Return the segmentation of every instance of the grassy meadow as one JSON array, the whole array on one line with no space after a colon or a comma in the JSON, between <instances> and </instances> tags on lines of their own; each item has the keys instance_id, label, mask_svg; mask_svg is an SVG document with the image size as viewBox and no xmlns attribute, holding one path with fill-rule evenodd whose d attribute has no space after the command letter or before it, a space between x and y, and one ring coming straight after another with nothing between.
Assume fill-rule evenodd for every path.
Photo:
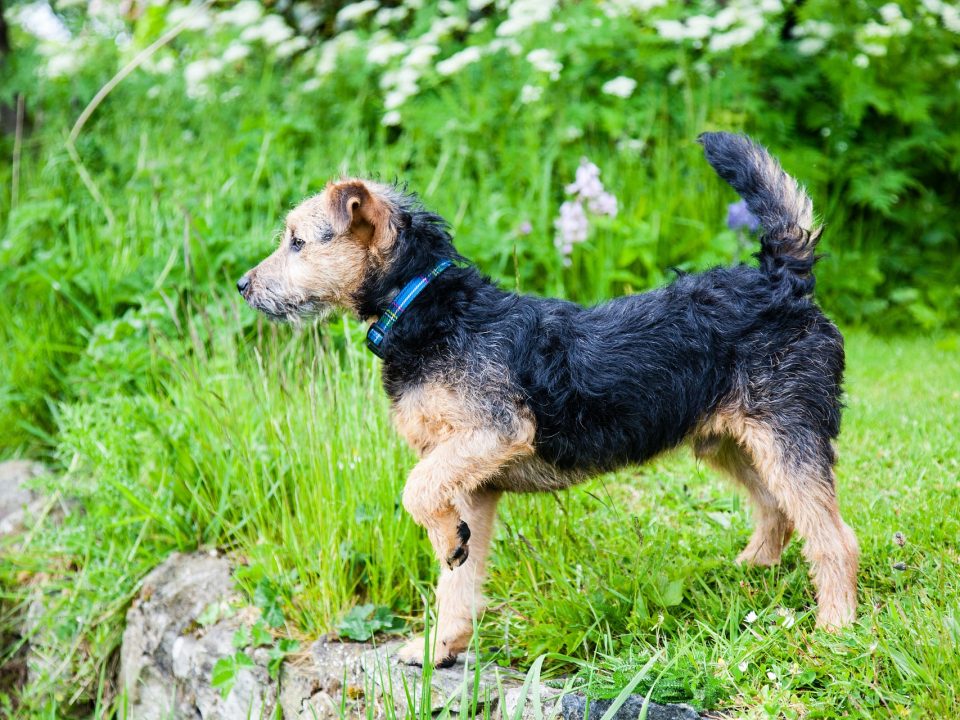
<instances>
[{"instance_id":1,"label":"grassy meadow","mask_svg":"<svg viewBox=\"0 0 960 720\"><path fill-rule=\"evenodd\" d=\"M45 56L14 23L14 52L0 70L0 101L12 108L23 97L23 123L0 134L0 457L38 457L54 469L39 487L69 513L59 528L44 519L22 539L0 544L0 635L9 636L42 580L46 600L32 639L36 653L54 661L27 685L15 711L26 718L122 715L109 699L124 616L143 576L173 550L223 548L242 562L236 578L252 598L263 582L275 589L283 615L282 634L305 643L338 628L352 607L370 602L417 631L424 623L436 570L428 542L399 504L413 456L392 431L375 359L363 348L364 327L348 318L301 330L269 324L243 305L233 285L240 274L272 250L286 210L340 173L401 180L449 220L460 250L506 287L591 302L668 283L673 267L692 271L748 258L755 241L725 226L727 206L737 198L708 168L694 139L704 129L747 129L763 141L808 185L827 227L817 297L846 330L849 372L838 476L841 508L862 546L858 622L837 636L814 631L812 589L796 542L775 570L742 569L732 562L751 533L750 507L736 488L680 450L639 469L608 475L558 495L507 497L501 504L491 563L490 604L476 639L482 655L525 670L544 654L543 676L575 675L594 697L613 697L659 652L654 671L637 687L653 697L752 718L960 717L960 318L955 199L958 137L940 121L956 107L955 90L930 90L940 68L904 62L928 45L946 56L958 46L946 29L884 39L890 74L847 83L843 38L864 42L857 24L879 14L870 2L853 10L813 0L798 20L835 23L835 42L813 61L769 32L729 56L688 45L664 48L643 21L599 12L589 3L559 3L550 19L518 36L524 52L488 57L451 75L424 70L419 91L401 107L402 121L385 123L382 72L363 53L388 40L361 26L318 87L309 72L336 36L286 60L259 46L197 90L179 69L231 44L239 30L185 31L113 88L72 139L71 129L97 90L167 26L163 3L127 25L133 47L83 35L86 64L68 78L44 74ZM590 236L567 257L555 247L554 218L583 156L596 163L620 206L616 218L592 218ZM445 50L495 38L494 22L513 12L498 6L488 25L436 40ZM444 4L421 3L397 38L431 33ZM642 80L630 99L599 91L599 83L625 72ZM556 80L526 55L543 44L564 62ZM14 712L13 699L0 692L0 715ZM889 168L870 165L882 146ZM170 56L178 72L157 69Z\"/></svg>"}]
</instances>

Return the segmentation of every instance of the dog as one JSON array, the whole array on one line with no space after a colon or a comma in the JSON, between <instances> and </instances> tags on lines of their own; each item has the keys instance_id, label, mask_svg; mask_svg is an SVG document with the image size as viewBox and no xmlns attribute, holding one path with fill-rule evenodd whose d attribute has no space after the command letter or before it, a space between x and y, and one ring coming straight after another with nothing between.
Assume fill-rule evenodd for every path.
<instances>
[{"instance_id":1,"label":"dog","mask_svg":"<svg viewBox=\"0 0 960 720\"><path fill-rule=\"evenodd\" d=\"M238 280L238 289L249 305L276 320L298 321L340 310L374 322L367 343L383 359L382 375L397 430L420 457L403 490L403 506L428 535L442 568L437 588L437 621L430 642L415 637L399 653L404 662L422 664L427 653L438 666L449 666L467 646L483 603L482 584L497 502L503 492L557 491L604 471L639 463L688 441L699 458L745 485L755 509L755 529L738 562L764 566L776 564L794 531L803 539L817 598L817 626L833 631L855 620L859 544L838 510L833 469L836 458L833 443L840 429L844 349L842 335L813 301L815 250L820 234L808 195L761 146L741 134L705 133L699 139L709 163L743 198L762 226L757 268L744 265L679 276L665 287L585 308L571 302L516 294L502 290L457 254L445 221L397 186L355 179L333 182L290 212L277 250Z\"/></svg>"}]
</instances>

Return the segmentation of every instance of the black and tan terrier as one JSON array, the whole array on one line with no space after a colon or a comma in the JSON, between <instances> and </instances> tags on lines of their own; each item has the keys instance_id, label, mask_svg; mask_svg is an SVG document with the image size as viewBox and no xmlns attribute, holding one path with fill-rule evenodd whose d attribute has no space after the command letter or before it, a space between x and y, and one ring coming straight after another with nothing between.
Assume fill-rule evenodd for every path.
<instances>
[{"instance_id":1,"label":"black and tan terrier","mask_svg":"<svg viewBox=\"0 0 960 720\"><path fill-rule=\"evenodd\" d=\"M289 213L278 250L240 279L238 289L251 306L280 321L319 316L337 308L364 319L380 318L367 339L383 361L383 380L398 431L420 456L402 493L405 509L426 529L441 564L433 657L439 666L452 663L468 644L482 601L481 587L497 502L503 492L555 491L614 468L642 462L688 440L699 457L736 478L747 488L755 506L756 529L737 561L765 566L777 563L794 530L803 538L818 601L817 625L832 630L855 620L858 541L839 513L835 492L833 439L839 434L844 353L842 336L812 300L814 252L819 235L808 196L764 149L743 136L709 132L700 137L708 162L737 190L762 225L758 267L741 266L681 276L667 287L585 308L570 302L519 295L502 290L458 256L444 220L395 187L359 180L336 181ZM423 663L424 640L415 638L401 652L406 662Z\"/></svg>"}]
</instances>

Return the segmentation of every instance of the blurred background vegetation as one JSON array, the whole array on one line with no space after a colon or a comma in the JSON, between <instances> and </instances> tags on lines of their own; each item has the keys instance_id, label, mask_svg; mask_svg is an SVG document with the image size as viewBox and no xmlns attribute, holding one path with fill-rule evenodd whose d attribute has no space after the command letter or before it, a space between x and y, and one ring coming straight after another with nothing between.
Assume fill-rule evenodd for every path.
<instances>
[{"instance_id":1,"label":"blurred background vegetation","mask_svg":"<svg viewBox=\"0 0 960 720\"><path fill-rule=\"evenodd\" d=\"M771 148L789 171L808 185L826 229L816 297L841 325L889 335L937 333L960 326L960 13L948 2L637 0L466 0L177 4L163 0L2 1L0 70L0 456L44 456L67 475L56 490L82 498L88 514L55 538L37 541L19 567L45 573L68 557L81 574L64 576L57 635L84 647L64 701L91 696L118 641L119 622L138 580L166 550L211 544L243 548L260 574L276 578L290 598L292 623L312 634L329 627L351 597L368 598L414 617L423 609L412 584L430 572L430 552L395 504L410 457L398 444L375 469L360 463L390 431L371 360L360 351L356 324L336 324L319 335L270 326L237 301L235 278L271 250L285 211L339 173L402 181L451 222L460 250L506 287L590 302L667 283L673 268L691 270L749 260L756 240L725 222L734 195L708 168L694 139L702 130L744 130ZM596 165L618 211L589 217L585 238L566 243L558 213L584 157ZM651 566L650 575L667 588L676 579ZM516 641L520 654L552 639ZM586 630L564 649L583 652ZM355 531L382 517L376 533Z\"/></svg>"}]
</instances>

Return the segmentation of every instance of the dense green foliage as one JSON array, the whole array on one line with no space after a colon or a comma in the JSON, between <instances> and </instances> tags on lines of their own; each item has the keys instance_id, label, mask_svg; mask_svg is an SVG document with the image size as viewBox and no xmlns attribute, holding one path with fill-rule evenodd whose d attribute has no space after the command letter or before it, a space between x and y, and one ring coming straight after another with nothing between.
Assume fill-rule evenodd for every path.
<instances>
[{"instance_id":1,"label":"dense green foliage","mask_svg":"<svg viewBox=\"0 0 960 720\"><path fill-rule=\"evenodd\" d=\"M288 56L263 39L245 42L249 53L211 69L243 33L230 23L185 30L113 89L70 143L69 131L89 100L136 53L174 24L175 8L152 4L137 21L115 16L98 22L130 34L126 45L91 29L90 16L74 5L62 13L75 39L55 52L12 22L15 50L0 69L0 419L0 456L45 455L61 474L46 489L83 504L58 532L38 532L0 567L6 614L28 601L14 580L42 572L53 580L37 646L72 660L30 686L29 701L54 713L89 706L105 683L125 611L141 577L169 550L219 546L247 558L242 584L252 596L268 581L289 636L308 639L341 625L360 635L369 623L421 622L434 566L426 541L398 505L411 455L392 434L373 359L361 349L362 329L349 321L302 333L267 324L239 302L236 277L270 250L284 211L339 172L401 179L450 221L462 251L507 286L590 302L668 282L671 267L696 269L747 258L753 243L724 226L726 206L737 198L707 167L693 139L705 129L746 129L771 147L789 170L807 183L827 227L817 297L840 322L881 331L941 331L960 323L958 38L955 7L930 0L901 7L811 0L794 9L767 2L762 13L739 3L734 24L694 38L699 17L720 18L725 8L708 2L679 7L653 2L563 3L519 33L497 34L516 11L430 3L377 31L370 17L320 26L336 38L310 36ZM585 664L556 663L551 672L576 668L596 697L611 697L659 650L655 696L791 716L957 715L958 660L958 348L953 338L883 341L856 332L851 347L850 407L841 444L842 504L865 549L860 623L836 639L812 632L810 587L796 547L778 571L745 571L729 563L750 532L746 504L716 477L681 456L597 481L559 497L513 498L504 503L480 645L521 666L544 653L561 653ZM596 163L620 204L617 217L598 219L567 260L554 244L554 218L583 156ZM396 75L427 35L439 54L416 68L415 89L398 101ZM450 73L439 62L465 47L486 49ZM23 96L27 123L20 137L8 120ZM368 58L393 41L407 49L381 63ZM638 82L630 92L601 89L620 75ZM52 71L69 51L70 76ZM896 529L909 538L904 549L890 545Z\"/></svg>"}]
</instances>

